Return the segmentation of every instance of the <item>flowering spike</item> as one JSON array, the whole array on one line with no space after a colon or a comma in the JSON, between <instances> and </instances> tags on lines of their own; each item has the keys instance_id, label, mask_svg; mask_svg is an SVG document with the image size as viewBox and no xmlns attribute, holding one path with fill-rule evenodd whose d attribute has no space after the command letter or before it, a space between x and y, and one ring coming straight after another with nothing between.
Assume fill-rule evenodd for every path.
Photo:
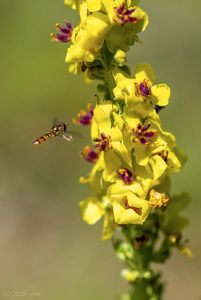
<instances>
[{"instance_id":1,"label":"flowering spike","mask_svg":"<svg viewBox=\"0 0 201 300\"><path fill-rule=\"evenodd\" d=\"M180 216L180 212L189 202L189 197L183 193L180 197L170 196L168 175L172 172L181 171L185 158L177 148L175 137L170 133L163 130L159 113L169 102L171 93L168 85L164 83L155 83L156 77L151 64L136 64L133 75L126 63L126 53L132 45L140 41L138 34L146 29L149 21L146 12L137 6L140 0L65 0L66 4L79 12L80 22L73 30L71 23L65 21L64 26L57 24L57 33L52 35L53 40L63 42L72 41L67 51L66 62L70 63L69 71L75 74L81 74L87 83L99 79L98 91L103 94L97 96L97 103L94 108L90 103L85 111L81 110L73 121L75 124L90 125L92 143L94 148L86 146L79 156L94 165L88 175L80 177L80 183L88 183L92 191L92 195L80 203L81 214L85 222L92 225L96 223L103 217L103 226L102 239L106 240L113 236L117 227L122 231L123 239L113 237L115 251L120 259L124 261L127 265L123 273L124 278L133 285L134 291L121 299L162 299L163 285L160 281L160 276L151 269L151 263L156 262L165 262L169 256L173 247L190 256L190 252L182 238L182 230L189 223L184 217Z\"/></svg>"}]
</instances>

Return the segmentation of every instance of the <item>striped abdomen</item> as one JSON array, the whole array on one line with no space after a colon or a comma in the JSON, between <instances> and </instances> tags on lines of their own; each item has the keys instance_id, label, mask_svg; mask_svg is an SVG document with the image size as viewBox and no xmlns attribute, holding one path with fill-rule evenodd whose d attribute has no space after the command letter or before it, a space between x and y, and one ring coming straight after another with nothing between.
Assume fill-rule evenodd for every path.
<instances>
[{"instance_id":1,"label":"striped abdomen","mask_svg":"<svg viewBox=\"0 0 201 300\"><path fill-rule=\"evenodd\" d=\"M40 137L32 143L34 144L32 145L40 145L44 143L46 141L53 137L57 136L58 135L54 133L56 132L49 132L44 135Z\"/></svg>"}]
</instances>

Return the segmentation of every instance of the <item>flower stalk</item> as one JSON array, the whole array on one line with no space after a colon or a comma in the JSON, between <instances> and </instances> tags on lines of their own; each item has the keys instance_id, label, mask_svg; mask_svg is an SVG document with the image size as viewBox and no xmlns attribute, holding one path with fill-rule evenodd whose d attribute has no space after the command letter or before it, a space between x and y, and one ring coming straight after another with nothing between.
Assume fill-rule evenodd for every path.
<instances>
[{"instance_id":1,"label":"flower stalk","mask_svg":"<svg viewBox=\"0 0 201 300\"><path fill-rule=\"evenodd\" d=\"M97 103L88 105L87 111L82 110L74 120L74 124L91 126L91 146L85 146L84 150L80 152L80 156L88 162L93 164L92 170L86 176L81 178L79 182L90 185L92 195L80 202L81 213L85 222L92 225L103 219L102 240L112 239L114 249L119 259L123 261L125 268L122 272L122 277L131 285L131 291L120 298L122 300L162 300L164 287L160 274L152 269L152 263L164 263L170 256L174 247L191 257L191 252L186 246L183 237L183 231L188 224L188 220L180 214L188 206L190 199L188 194L171 195L170 173L180 172L186 159L182 152L177 148L175 136L163 129L160 117L160 110L168 105L170 97L170 87L164 83L157 83L154 71L150 64L137 64L132 73L126 62L126 54L129 48L140 41L138 34L144 31L148 24L148 14L138 6L139 0L65 0L66 4L72 8L77 10L80 16L80 24L74 27L67 21L65 27L57 26L60 32L53 36L54 40L64 42L69 42L66 58L71 73L82 75L86 82L98 81L98 90ZM116 233L121 232L121 239Z\"/></svg>"}]
</instances>

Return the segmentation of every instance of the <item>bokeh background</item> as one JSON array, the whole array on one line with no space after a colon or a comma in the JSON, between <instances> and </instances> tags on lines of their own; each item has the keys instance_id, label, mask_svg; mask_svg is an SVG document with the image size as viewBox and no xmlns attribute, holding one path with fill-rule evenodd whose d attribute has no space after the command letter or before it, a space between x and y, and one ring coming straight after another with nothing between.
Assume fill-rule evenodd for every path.
<instances>
[{"instance_id":1,"label":"bokeh background","mask_svg":"<svg viewBox=\"0 0 201 300\"><path fill-rule=\"evenodd\" d=\"M31 142L51 126L51 121L55 116L64 121L71 120L81 108L85 107L86 102L94 100L95 85L86 86L81 78L68 74L67 67L64 61L67 46L50 42L50 32L55 31L54 23L63 21L66 17L76 23L75 15L63 5L62 1L50 0L0 0L0 127L0 290L0 299L10 299L21 297L25 299L38 298L42 300L60 299L89 300L115 299L119 293L127 290L127 286L120 277L121 264L114 255L110 242L100 242L101 224L91 227L82 222L78 205L80 199L88 195L88 188L78 184L78 178L87 173L90 167L80 159L78 153L88 141L88 129L82 129L84 139L68 144L59 139L48 143L39 148L34 148ZM193 201L186 213L191 220L191 225L185 235L190 238L190 245L194 253L194 259L188 259L176 251L173 257L164 267L164 276L167 286L165 299L201 300L200 276L201 272L201 259L200 220L201 216L200 187L201 170L200 165L201 142L200 133L200 86L201 70L200 55L201 51L200 0L194 0L193 5L186 0L150 1L141 0L141 6L148 11L150 18L150 26L141 37L144 43L131 49L128 56L131 66L138 62L147 62L152 64L156 71L158 82L167 82L172 88L172 102L162 113L164 127L176 134L179 145L185 150L189 157L183 173L173 176L173 190L177 192L185 190L192 194Z\"/></svg>"}]
</instances>

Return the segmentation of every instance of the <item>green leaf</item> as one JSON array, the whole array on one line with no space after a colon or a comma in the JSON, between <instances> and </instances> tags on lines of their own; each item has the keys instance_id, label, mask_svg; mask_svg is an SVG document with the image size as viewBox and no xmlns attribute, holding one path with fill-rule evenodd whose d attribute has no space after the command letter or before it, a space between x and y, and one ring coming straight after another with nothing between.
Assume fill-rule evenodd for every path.
<instances>
[{"instance_id":1,"label":"green leaf","mask_svg":"<svg viewBox=\"0 0 201 300\"><path fill-rule=\"evenodd\" d=\"M166 223L164 227L165 232L169 234L172 233L176 233L181 231L186 228L189 224L189 220L185 217L181 216L175 216L175 217L169 220L170 221Z\"/></svg>"},{"instance_id":2,"label":"green leaf","mask_svg":"<svg viewBox=\"0 0 201 300\"><path fill-rule=\"evenodd\" d=\"M171 198L171 201L168 206L164 213L165 215L165 223L169 222L172 218L176 216L182 211L188 207L191 200L191 198L189 194L185 192L182 193L178 195L176 195Z\"/></svg>"},{"instance_id":3,"label":"green leaf","mask_svg":"<svg viewBox=\"0 0 201 300\"><path fill-rule=\"evenodd\" d=\"M166 193L168 195L170 194L171 186L171 181L169 176L163 176L160 178L161 182L160 185L157 186L157 191L162 193Z\"/></svg>"}]
</instances>

